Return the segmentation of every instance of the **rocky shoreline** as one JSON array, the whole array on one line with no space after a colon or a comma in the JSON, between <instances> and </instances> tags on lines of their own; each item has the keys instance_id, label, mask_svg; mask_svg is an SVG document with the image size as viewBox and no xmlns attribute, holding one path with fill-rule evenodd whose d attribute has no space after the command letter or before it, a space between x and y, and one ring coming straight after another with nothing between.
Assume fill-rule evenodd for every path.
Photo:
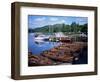
<instances>
[{"instance_id":1,"label":"rocky shoreline","mask_svg":"<svg viewBox=\"0 0 100 82\"><path fill-rule=\"evenodd\" d=\"M74 61L79 59L78 56L79 58L79 53L82 53L82 50L87 47L87 42L75 42L71 43L63 43L58 46L51 49L43 52L39 55L32 54L31 52L28 52L28 66L44 66L47 65L45 66L50 65L59 65L65 63L72 63Z\"/></svg>"}]
</instances>

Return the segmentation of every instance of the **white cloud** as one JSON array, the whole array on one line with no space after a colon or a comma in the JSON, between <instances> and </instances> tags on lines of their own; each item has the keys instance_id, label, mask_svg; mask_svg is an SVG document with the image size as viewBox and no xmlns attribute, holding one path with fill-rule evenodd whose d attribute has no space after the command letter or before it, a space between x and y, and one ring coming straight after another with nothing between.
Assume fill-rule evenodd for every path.
<instances>
[{"instance_id":1,"label":"white cloud","mask_svg":"<svg viewBox=\"0 0 100 82\"><path fill-rule=\"evenodd\" d=\"M56 21L49 22L53 25L54 24L56 24L66 23L66 21L64 20L58 20Z\"/></svg>"},{"instance_id":2,"label":"white cloud","mask_svg":"<svg viewBox=\"0 0 100 82\"><path fill-rule=\"evenodd\" d=\"M59 19L55 17L51 17L50 20L51 21L57 21Z\"/></svg>"},{"instance_id":3,"label":"white cloud","mask_svg":"<svg viewBox=\"0 0 100 82\"><path fill-rule=\"evenodd\" d=\"M64 20L59 21L62 23L66 23L66 21Z\"/></svg>"},{"instance_id":4,"label":"white cloud","mask_svg":"<svg viewBox=\"0 0 100 82\"><path fill-rule=\"evenodd\" d=\"M37 18L33 21L43 21L47 18L44 17L40 17L42 18Z\"/></svg>"},{"instance_id":5,"label":"white cloud","mask_svg":"<svg viewBox=\"0 0 100 82\"><path fill-rule=\"evenodd\" d=\"M46 25L50 25L59 24L65 23L67 22L63 19L60 19L56 17L52 17L48 18L44 17L37 17L39 18L35 18L31 23L31 26L34 27L41 27Z\"/></svg>"},{"instance_id":6,"label":"white cloud","mask_svg":"<svg viewBox=\"0 0 100 82\"><path fill-rule=\"evenodd\" d=\"M85 17L83 18L76 18L76 21L79 22L86 22L87 20L87 18Z\"/></svg>"}]
</instances>

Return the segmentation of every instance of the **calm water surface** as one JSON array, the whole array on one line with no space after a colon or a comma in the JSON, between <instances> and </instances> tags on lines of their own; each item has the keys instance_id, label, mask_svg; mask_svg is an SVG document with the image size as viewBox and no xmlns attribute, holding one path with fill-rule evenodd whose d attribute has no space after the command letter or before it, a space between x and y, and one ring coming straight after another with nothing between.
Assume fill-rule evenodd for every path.
<instances>
[{"instance_id":1,"label":"calm water surface","mask_svg":"<svg viewBox=\"0 0 100 82\"><path fill-rule=\"evenodd\" d=\"M62 43L56 42L52 42L46 41L40 40L42 41L35 41L34 38L35 38L34 33L29 33L28 36L28 52L32 52L33 55L41 55L39 54L46 50L50 50L52 48L56 46L58 46ZM83 49L81 54L80 52L79 55L79 60L76 61L76 60L71 63L74 64L87 64L88 62L88 58L87 49Z\"/></svg>"},{"instance_id":2,"label":"calm water surface","mask_svg":"<svg viewBox=\"0 0 100 82\"><path fill-rule=\"evenodd\" d=\"M35 38L34 33L29 33L28 36L28 51L31 52L32 52L32 54L36 55L40 55L40 53L46 50L49 50L54 47L60 45L60 43L58 42L52 42L40 40L41 41L35 41Z\"/></svg>"}]
</instances>

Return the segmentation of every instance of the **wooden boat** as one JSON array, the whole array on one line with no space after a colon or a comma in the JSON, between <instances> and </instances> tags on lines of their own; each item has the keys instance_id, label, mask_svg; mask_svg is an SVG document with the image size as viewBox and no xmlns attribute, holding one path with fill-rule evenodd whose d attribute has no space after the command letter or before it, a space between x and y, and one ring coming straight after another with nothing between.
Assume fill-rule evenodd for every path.
<instances>
[{"instance_id":1,"label":"wooden boat","mask_svg":"<svg viewBox=\"0 0 100 82\"><path fill-rule=\"evenodd\" d=\"M69 63L70 61L70 63L74 60L76 56L80 55L78 54L81 50L82 49L85 47L87 47L87 43L83 42L74 42L72 43L63 43L60 45L51 49L51 50L44 51L44 52L37 56L38 55L32 55L32 54L30 51L28 57L29 66L40 65L38 66L43 65L55 65L60 64L64 62L66 63L67 61ZM76 54L77 52L77 55Z\"/></svg>"},{"instance_id":2,"label":"wooden boat","mask_svg":"<svg viewBox=\"0 0 100 82\"><path fill-rule=\"evenodd\" d=\"M46 57L38 55L39 56L33 55L29 55L28 62L29 66L33 66L44 65L52 65L54 62L50 59Z\"/></svg>"},{"instance_id":3,"label":"wooden boat","mask_svg":"<svg viewBox=\"0 0 100 82\"><path fill-rule=\"evenodd\" d=\"M53 59L54 61L67 62L72 61L74 56L68 51L64 50L64 51L57 49L59 50L53 51L49 51L45 53L42 53L42 55L49 58L49 59Z\"/></svg>"},{"instance_id":4,"label":"wooden boat","mask_svg":"<svg viewBox=\"0 0 100 82\"><path fill-rule=\"evenodd\" d=\"M60 42L71 43L72 43L72 39L68 37L60 37Z\"/></svg>"}]
</instances>

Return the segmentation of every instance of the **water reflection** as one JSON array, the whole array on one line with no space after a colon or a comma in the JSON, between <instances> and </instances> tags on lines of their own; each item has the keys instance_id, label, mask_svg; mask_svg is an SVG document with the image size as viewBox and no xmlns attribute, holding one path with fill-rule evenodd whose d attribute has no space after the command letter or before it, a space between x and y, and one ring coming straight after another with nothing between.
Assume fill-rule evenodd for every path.
<instances>
[{"instance_id":1,"label":"water reflection","mask_svg":"<svg viewBox=\"0 0 100 82\"><path fill-rule=\"evenodd\" d=\"M41 46L45 44L47 42L41 41L34 41L34 42L37 46Z\"/></svg>"},{"instance_id":2,"label":"water reflection","mask_svg":"<svg viewBox=\"0 0 100 82\"><path fill-rule=\"evenodd\" d=\"M32 52L32 54L36 55L40 55L40 53L46 50L49 50L54 47L60 45L60 43L58 42L53 42L41 40L35 40L35 38L34 33L29 33L28 38L28 51Z\"/></svg>"}]
</instances>

